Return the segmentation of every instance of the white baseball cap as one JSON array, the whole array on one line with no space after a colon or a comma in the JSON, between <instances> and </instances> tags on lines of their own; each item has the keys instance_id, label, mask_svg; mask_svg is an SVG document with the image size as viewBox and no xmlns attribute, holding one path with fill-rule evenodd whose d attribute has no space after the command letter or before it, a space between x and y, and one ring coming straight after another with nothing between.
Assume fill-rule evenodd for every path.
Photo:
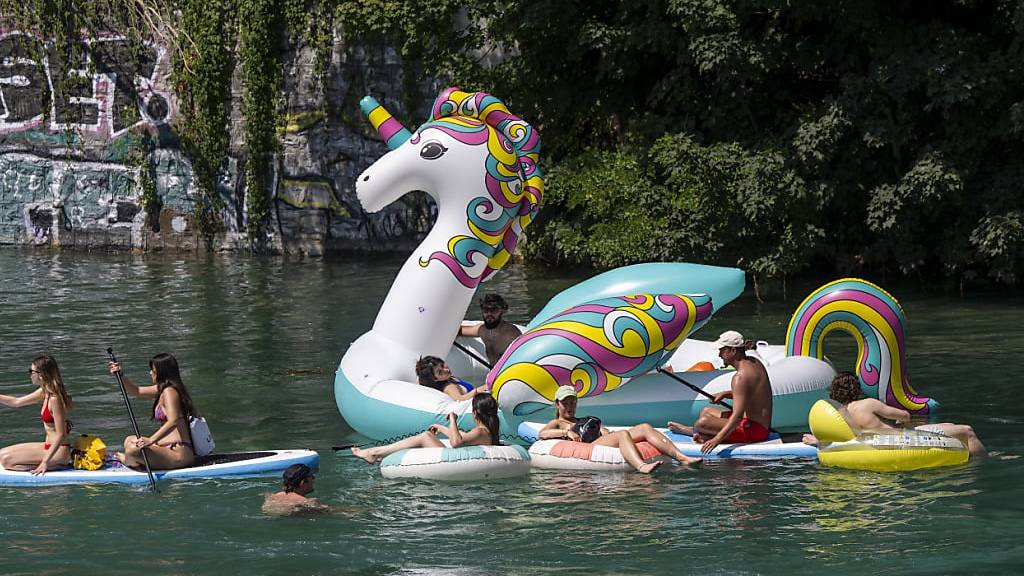
<instances>
[{"instance_id":1,"label":"white baseball cap","mask_svg":"<svg viewBox=\"0 0 1024 576\"><path fill-rule=\"evenodd\" d=\"M718 339L712 344L716 351L724 347L743 348L745 345L745 340L740 332L734 331L726 331L720 335Z\"/></svg>"}]
</instances>

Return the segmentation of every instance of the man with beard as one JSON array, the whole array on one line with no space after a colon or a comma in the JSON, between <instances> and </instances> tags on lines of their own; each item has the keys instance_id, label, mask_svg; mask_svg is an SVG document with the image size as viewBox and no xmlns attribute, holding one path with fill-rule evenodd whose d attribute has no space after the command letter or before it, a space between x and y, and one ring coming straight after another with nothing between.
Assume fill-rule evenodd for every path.
<instances>
[{"instance_id":1,"label":"man with beard","mask_svg":"<svg viewBox=\"0 0 1024 576\"><path fill-rule=\"evenodd\" d=\"M504 312L508 309L508 305L500 295L491 293L484 296L480 302L483 324L463 325L460 329L460 336L469 337L479 337L485 345L486 356L491 365L495 364L513 341L521 335L520 329L515 325L506 321L502 317Z\"/></svg>"}]
</instances>

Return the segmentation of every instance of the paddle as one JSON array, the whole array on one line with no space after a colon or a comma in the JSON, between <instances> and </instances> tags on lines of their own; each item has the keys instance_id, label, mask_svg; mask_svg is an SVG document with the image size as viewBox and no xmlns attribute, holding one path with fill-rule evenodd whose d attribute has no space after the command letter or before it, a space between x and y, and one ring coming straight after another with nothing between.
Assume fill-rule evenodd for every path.
<instances>
[{"instance_id":1,"label":"paddle","mask_svg":"<svg viewBox=\"0 0 1024 576\"><path fill-rule=\"evenodd\" d=\"M140 438L141 436L126 390L121 372L117 371L115 376L122 394L123 398L136 438ZM146 451L142 450L142 456L151 487L154 492L158 492L156 481L151 469ZM106 349L110 362L117 362L111 347Z\"/></svg>"},{"instance_id":2,"label":"paddle","mask_svg":"<svg viewBox=\"0 0 1024 576\"><path fill-rule=\"evenodd\" d=\"M489 369L492 369L493 367L490 363L480 357L471 350L463 345L456 341L453 341L453 345L475 360Z\"/></svg>"},{"instance_id":3,"label":"paddle","mask_svg":"<svg viewBox=\"0 0 1024 576\"><path fill-rule=\"evenodd\" d=\"M661 373L666 375L683 384L698 393L708 398L714 402L723 406L730 410L732 409L732 406L723 400L716 401L714 396L699 387L688 382L671 371L665 370L663 367L659 366L655 369Z\"/></svg>"}]
</instances>

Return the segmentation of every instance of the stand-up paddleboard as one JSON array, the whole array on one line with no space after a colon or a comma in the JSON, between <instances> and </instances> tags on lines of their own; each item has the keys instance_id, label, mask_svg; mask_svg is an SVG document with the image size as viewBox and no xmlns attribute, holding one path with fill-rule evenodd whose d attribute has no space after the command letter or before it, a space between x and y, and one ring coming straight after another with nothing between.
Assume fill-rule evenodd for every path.
<instances>
[{"instance_id":1,"label":"stand-up paddleboard","mask_svg":"<svg viewBox=\"0 0 1024 576\"><path fill-rule=\"evenodd\" d=\"M772 459L800 458L817 459L818 451L816 447L805 444L795 434L791 439L788 434L785 440L776 433L771 433L768 439L763 442L742 444L720 444L708 454L701 453L701 445L694 443L692 437L675 433L663 428L656 429L666 435L684 455L691 457L699 457L707 459L755 459L759 460ZM525 442L536 442L544 423L524 422L518 427L518 434ZM628 429L630 427L608 426L607 428L612 431Z\"/></svg>"},{"instance_id":2,"label":"stand-up paddleboard","mask_svg":"<svg viewBox=\"0 0 1024 576\"><path fill-rule=\"evenodd\" d=\"M277 473L294 464L305 464L313 468L318 468L319 456L317 452L309 450L270 450L257 452L214 454L198 458L194 466L171 470L152 470L156 480L168 479L217 478L235 476L254 476ZM147 484L149 480L145 471L137 471L110 460L103 468L93 471L71 469L50 471L43 475L35 476L29 472L13 471L0 468L0 486L47 486L73 484L98 484L102 483Z\"/></svg>"}]
</instances>

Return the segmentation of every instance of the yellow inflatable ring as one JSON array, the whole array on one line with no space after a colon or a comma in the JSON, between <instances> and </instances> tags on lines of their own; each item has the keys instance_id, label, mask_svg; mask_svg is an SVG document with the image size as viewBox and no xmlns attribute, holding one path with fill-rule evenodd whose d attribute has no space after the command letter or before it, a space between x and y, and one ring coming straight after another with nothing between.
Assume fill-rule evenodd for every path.
<instances>
[{"instance_id":1,"label":"yellow inflatable ring","mask_svg":"<svg viewBox=\"0 0 1024 576\"><path fill-rule=\"evenodd\" d=\"M916 429L900 429L854 430L844 419L836 404L830 401L818 400L812 407L808 417L811 431L821 442L818 453L819 461L824 465L844 468L884 472L903 471L958 465L968 462L969 452L964 443L956 438L932 431Z\"/></svg>"}]
</instances>

